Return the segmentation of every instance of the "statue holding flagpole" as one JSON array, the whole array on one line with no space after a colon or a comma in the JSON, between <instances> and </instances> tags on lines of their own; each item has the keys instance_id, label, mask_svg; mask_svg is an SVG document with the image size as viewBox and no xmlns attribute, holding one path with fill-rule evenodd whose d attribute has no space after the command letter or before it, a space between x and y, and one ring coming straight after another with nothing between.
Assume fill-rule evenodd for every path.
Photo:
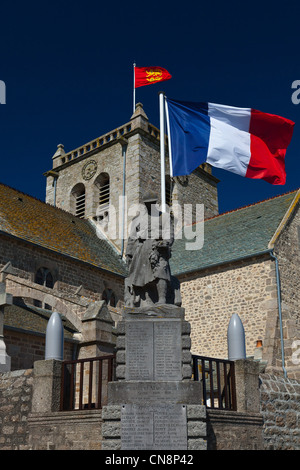
<instances>
[{"instance_id":1,"label":"statue holding flagpole","mask_svg":"<svg viewBox=\"0 0 300 470\"><path fill-rule=\"evenodd\" d=\"M132 220L126 253L126 257L128 268L128 276L125 281L125 305L133 307L142 307L152 305L174 304L179 305L181 304L179 289L179 282L171 274L169 263L171 256L171 251L174 239L173 222L169 213L160 212L157 208L157 197L152 194L147 194L143 200L143 204L140 205L140 213Z\"/></svg>"}]
</instances>

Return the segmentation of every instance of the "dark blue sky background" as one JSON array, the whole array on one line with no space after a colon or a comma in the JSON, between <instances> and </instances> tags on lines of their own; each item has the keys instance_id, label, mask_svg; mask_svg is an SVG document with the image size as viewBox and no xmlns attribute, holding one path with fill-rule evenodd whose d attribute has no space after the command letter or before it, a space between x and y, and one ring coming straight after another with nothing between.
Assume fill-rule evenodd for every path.
<instances>
[{"instance_id":1,"label":"dark blue sky background","mask_svg":"<svg viewBox=\"0 0 300 470\"><path fill-rule=\"evenodd\" d=\"M299 62L299 2L252 1L247 3L239 1L190 2L159 1L143 2L139 1L119 2L45 0L23 2L17 1L6 2L1 5L0 54L0 79L6 82L6 105L0 105L0 134L1 182L14 187L43 200L45 196L45 178L42 173L52 168L52 157L59 143L63 143L67 152L129 121L132 114L132 65L134 60L138 66L158 65L166 68L174 76L170 81L137 89L136 100L142 102L151 123L159 127L158 91L164 90L169 98L190 101L207 101L257 109L286 117L296 122L294 135L286 156L287 182L285 186L273 186L263 181L250 180L215 168L213 172L219 179L219 205L222 212L281 194L299 187L300 107L292 103L292 81L300 79Z\"/></svg>"}]
</instances>

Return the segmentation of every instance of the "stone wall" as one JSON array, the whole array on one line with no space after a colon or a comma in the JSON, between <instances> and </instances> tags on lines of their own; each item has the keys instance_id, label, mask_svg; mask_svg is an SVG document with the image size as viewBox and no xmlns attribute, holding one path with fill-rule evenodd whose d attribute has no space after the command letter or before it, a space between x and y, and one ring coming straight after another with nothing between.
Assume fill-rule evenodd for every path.
<instances>
[{"instance_id":1,"label":"stone wall","mask_svg":"<svg viewBox=\"0 0 300 470\"><path fill-rule=\"evenodd\" d=\"M264 448L267 450L300 450L300 382L293 379L287 379L273 375L267 374L260 374L260 394L261 412L264 422L263 428Z\"/></svg>"},{"instance_id":2,"label":"stone wall","mask_svg":"<svg viewBox=\"0 0 300 470\"><path fill-rule=\"evenodd\" d=\"M258 414L244 413L210 409L207 413L207 431L208 435L207 444L207 450L263 450L264 446L263 443L262 434L263 420Z\"/></svg>"},{"instance_id":3,"label":"stone wall","mask_svg":"<svg viewBox=\"0 0 300 470\"><path fill-rule=\"evenodd\" d=\"M288 371L288 377L300 379L300 211L298 207L275 243L275 253L278 259L280 275L282 316L285 358L285 366ZM273 364L277 370L281 367L281 345L279 339L276 344L277 354Z\"/></svg>"},{"instance_id":4,"label":"stone wall","mask_svg":"<svg viewBox=\"0 0 300 470\"><path fill-rule=\"evenodd\" d=\"M110 188L115 190L110 190L111 202L117 209L118 205L118 197L122 194L123 176L123 169L122 146L118 142L95 153L89 158L82 160L75 160L60 169L57 183L56 204L59 207L69 212L74 212L75 204L72 204L74 198L71 193L73 188L80 182L85 186L85 218L96 216L96 211L99 201L99 189L97 185L97 177L103 172L108 173L110 180ZM96 174L89 179L85 179L82 173L85 166L88 162L95 162L97 166ZM47 185L47 194L46 201L53 204L52 198Z\"/></svg>"},{"instance_id":5,"label":"stone wall","mask_svg":"<svg viewBox=\"0 0 300 470\"><path fill-rule=\"evenodd\" d=\"M101 450L102 410L77 411L73 412L32 413L33 395L33 369L28 369L0 374L0 451L11 450Z\"/></svg>"},{"instance_id":6,"label":"stone wall","mask_svg":"<svg viewBox=\"0 0 300 470\"><path fill-rule=\"evenodd\" d=\"M110 288L114 291L117 301L123 298L123 279L76 261L60 255L26 243L3 236L0 239L0 270L9 262L11 262L14 275L33 282L37 271L40 267L47 267L52 273L54 280L54 288L63 293L70 295L75 295L81 285L80 295L93 300L101 300L102 294L105 288Z\"/></svg>"},{"instance_id":7,"label":"stone wall","mask_svg":"<svg viewBox=\"0 0 300 470\"><path fill-rule=\"evenodd\" d=\"M182 214L184 204L193 204L193 212L195 215L195 210L196 204L203 204L205 217L206 218L212 217L218 214L218 204L217 185L218 181L215 177L211 175L209 168L199 168L186 178L174 178L172 185L172 200L182 206ZM159 142L152 140L150 136L144 135L140 141L140 145L139 172L138 179L128 178L128 191L136 185L138 180L140 187L140 199L150 190L155 192L161 200L161 177L160 154ZM165 169L166 175L170 175L168 155L166 156Z\"/></svg>"},{"instance_id":8,"label":"stone wall","mask_svg":"<svg viewBox=\"0 0 300 470\"><path fill-rule=\"evenodd\" d=\"M219 214L218 203L218 197L217 186L218 180L211 174L211 170L207 165L203 165L197 168L192 174L184 178L175 178L175 183L173 183L173 200L177 201L181 204L189 204L193 203L193 214L195 214L195 204L204 204L204 218L207 219L215 216Z\"/></svg>"},{"instance_id":9,"label":"stone wall","mask_svg":"<svg viewBox=\"0 0 300 470\"><path fill-rule=\"evenodd\" d=\"M247 356L254 356L257 339L263 341L262 360L267 362L267 372L281 375L282 371L282 359L276 271L276 262L268 255L253 258L204 270L200 272L179 276L181 284L181 293L187 319L192 325L192 350L194 354L223 358L227 358L227 329L230 318L233 313L238 313L244 325L246 337L246 348ZM300 379L300 271L300 239L299 235L300 219L300 212L297 207L282 231L278 231L279 235L275 243L274 252L278 259L279 267L285 368L290 378Z\"/></svg>"},{"instance_id":10,"label":"stone wall","mask_svg":"<svg viewBox=\"0 0 300 470\"><path fill-rule=\"evenodd\" d=\"M29 448L28 439L29 435L28 426L28 416L31 410L33 385L33 369L21 370L0 374L0 450L26 450Z\"/></svg>"},{"instance_id":11,"label":"stone wall","mask_svg":"<svg viewBox=\"0 0 300 470\"><path fill-rule=\"evenodd\" d=\"M30 334L30 332L23 332L6 328L4 328L4 334L7 354L11 357L11 370L29 369L33 368L34 361L43 360L45 357L45 335L41 334ZM64 345L64 360L72 360L73 356L74 344L66 341L65 338Z\"/></svg>"},{"instance_id":12,"label":"stone wall","mask_svg":"<svg viewBox=\"0 0 300 470\"><path fill-rule=\"evenodd\" d=\"M263 359L267 360L271 353L269 335L275 333L269 331L267 326L271 318L278 318L276 280L274 262L266 257L250 259L206 270L202 272L179 277L181 285L181 291L183 306L186 310L186 318L192 325L191 339L192 343L192 353L205 356L223 358L227 358L228 354L227 347L227 329L232 314L237 312L243 323L245 331L247 356L253 356L257 340L263 340Z\"/></svg>"},{"instance_id":13,"label":"stone wall","mask_svg":"<svg viewBox=\"0 0 300 470\"><path fill-rule=\"evenodd\" d=\"M102 410L90 410L86 411L62 412L43 413L38 415L31 414L28 421L29 435L29 442L30 450L101 450L102 446Z\"/></svg>"},{"instance_id":14,"label":"stone wall","mask_svg":"<svg viewBox=\"0 0 300 470\"><path fill-rule=\"evenodd\" d=\"M82 333L82 318L91 302L101 300L104 291L110 289L115 295L117 305L123 302L123 278L116 276L59 255L35 246L3 236L0 240L0 270L10 262L9 272L2 272L2 279L6 284L6 291L16 298L20 297L30 304L35 300L47 303L54 309L66 317L79 333ZM33 367L33 362L44 358L45 339L43 335L31 335L35 333L33 325L31 332L31 325L25 325L21 315L14 319L14 328L6 327L4 314L4 331L7 354L12 358L12 369L24 369ZM52 273L54 281L53 289L48 287L42 286L34 282L36 272L40 266L48 268ZM72 359L73 345L65 340L65 348L64 359ZM117 308L114 313L114 322L118 319Z\"/></svg>"},{"instance_id":15,"label":"stone wall","mask_svg":"<svg viewBox=\"0 0 300 470\"><path fill-rule=\"evenodd\" d=\"M0 374L0 450L100 450L102 446L101 438L102 432L102 410L85 410L72 412L44 411L37 412L33 400L33 388L34 382L33 369L28 369ZM247 403L247 409L236 412L217 410L207 410L207 449L212 450L256 450L260 449L269 450L300 450L300 383L293 379L288 379L268 374L260 374L259 398L260 402L260 413L256 413L256 403ZM52 400L51 392L48 397L48 401ZM45 407L51 408L50 401ZM245 394L249 388L245 386ZM59 388L56 392L59 396Z\"/></svg>"}]
</instances>

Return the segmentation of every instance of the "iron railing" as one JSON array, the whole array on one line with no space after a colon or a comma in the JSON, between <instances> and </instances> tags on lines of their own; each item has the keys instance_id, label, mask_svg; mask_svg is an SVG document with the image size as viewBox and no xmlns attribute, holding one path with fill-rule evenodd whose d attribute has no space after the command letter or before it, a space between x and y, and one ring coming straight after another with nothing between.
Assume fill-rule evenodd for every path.
<instances>
[{"instance_id":1,"label":"iron railing","mask_svg":"<svg viewBox=\"0 0 300 470\"><path fill-rule=\"evenodd\" d=\"M109 355L71 361L63 361L60 411L72 410L99 409L107 403L108 383L114 380L114 367L115 355ZM203 395L203 403L209 409L216 409L236 411L236 395L234 361L231 361L201 356L193 355L193 362L194 380L202 383Z\"/></svg>"},{"instance_id":2,"label":"iron railing","mask_svg":"<svg viewBox=\"0 0 300 470\"><path fill-rule=\"evenodd\" d=\"M205 404L208 409L216 409L236 411L237 408L236 401L235 370L233 361L219 359L201 356L193 355L193 362L194 380L202 382L203 394L203 404Z\"/></svg>"},{"instance_id":3,"label":"iron railing","mask_svg":"<svg viewBox=\"0 0 300 470\"><path fill-rule=\"evenodd\" d=\"M63 361L60 409L61 411L91 409L100 409L107 403L108 383L114 379L114 363L115 355L108 355L70 361Z\"/></svg>"}]
</instances>

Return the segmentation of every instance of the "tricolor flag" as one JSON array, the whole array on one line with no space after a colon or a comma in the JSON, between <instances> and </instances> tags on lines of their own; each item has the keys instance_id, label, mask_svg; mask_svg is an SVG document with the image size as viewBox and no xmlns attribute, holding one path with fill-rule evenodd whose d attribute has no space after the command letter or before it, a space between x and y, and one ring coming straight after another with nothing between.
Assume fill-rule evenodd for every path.
<instances>
[{"instance_id":1,"label":"tricolor flag","mask_svg":"<svg viewBox=\"0 0 300 470\"><path fill-rule=\"evenodd\" d=\"M165 102L170 156L170 172L171 176L189 175L200 165L206 162L215 167L227 170L245 177L255 179L262 179L274 185L282 185L286 183L285 160L286 150L292 138L294 123L288 119L249 108L242 108L211 103L198 103L177 101L165 98Z\"/></svg>"},{"instance_id":2,"label":"tricolor flag","mask_svg":"<svg viewBox=\"0 0 300 470\"><path fill-rule=\"evenodd\" d=\"M161 67L154 66L152 67L134 67L134 86L135 88L143 86L148 85L154 84L159 82L171 79L172 77L169 72L165 69Z\"/></svg>"}]
</instances>

